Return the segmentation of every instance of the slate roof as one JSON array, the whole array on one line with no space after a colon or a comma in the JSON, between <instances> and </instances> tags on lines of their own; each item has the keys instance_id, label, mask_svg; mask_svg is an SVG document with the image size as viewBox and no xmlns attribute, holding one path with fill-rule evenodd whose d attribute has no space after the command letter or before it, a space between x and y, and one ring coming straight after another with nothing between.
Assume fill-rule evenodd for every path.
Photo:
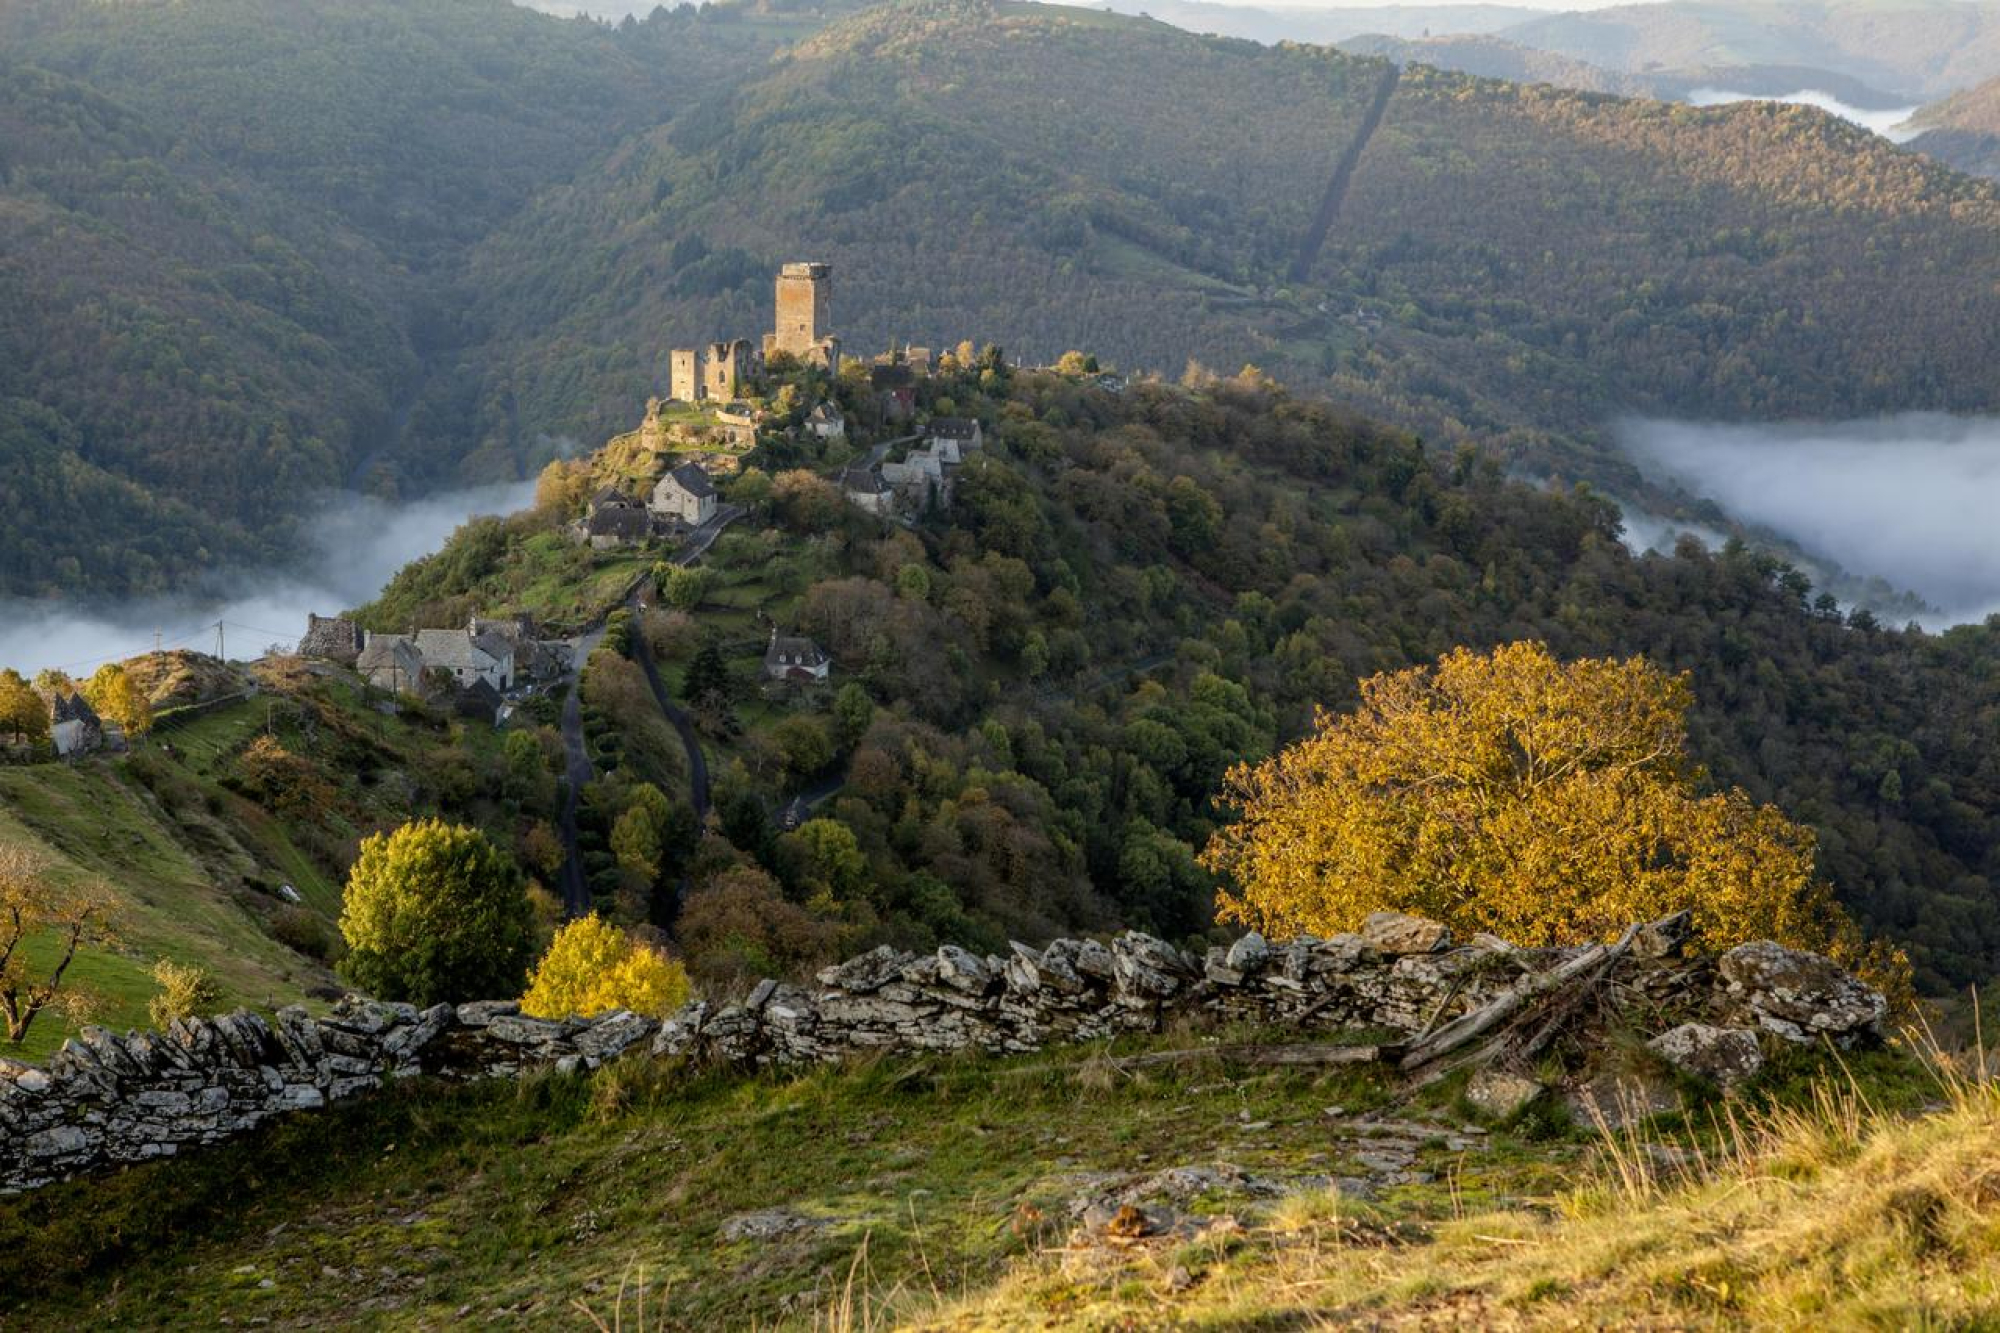
<instances>
[{"instance_id":1,"label":"slate roof","mask_svg":"<svg viewBox=\"0 0 2000 1333\"><path fill-rule=\"evenodd\" d=\"M892 489L879 472L868 467L854 466L846 469L842 475L842 487L848 494L879 495L889 493Z\"/></svg>"},{"instance_id":2,"label":"slate roof","mask_svg":"<svg viewBox=\"0 0 2000 1333\"><path fill-rule=\"evenodd\" d=\"M767 668L800 668L813 669L830 663L830 657L809 638L802 636L783 636L774 634L765 654L764 662Z\"/></svg>"},{"instance_id":3,"label":"slate roof","mask_svg":"<svg viewBox=\"0 0 2000 1333\"><path fill-rule=\"evenodd\" d=\"M378 633L368 635L366 644L356 661L356 669L364 675L372 676L380 671L393 669L407 677L413 687L421 680L425 661L410 636Z\"/></svg>"},{"instance_id":4,"label":"slate roof","mask_svg":"<svg viewBox=\"0 0 2000 1333\"><path fill-rule=\"evenodd\" d=\"M620 505L595 508L586 520L586 532L591 537L604 536L635 539L647 537L651 530L651 519L648 511L642 508L631 508Z\"/></svg>"},{"instance_id":5,"label":"slate roof","mask_svg":"<svg viewBox=\"0 0 2000 1333\"><path fill-rule=\"evenodd\" d=\"M599 490L592 498L591 507L593 511L603 508L622 508L643 507L641 501L612 485L607 485Z\"/></svg>"},{"instance_id":6,"label":"slate roof","mask_svg":"<svg viewBox=\"0 0 2000 1333\"><path fill-rule=\"evenodd\" d=\"M667 475L684 491L697 499L713 497L716 492L707 474L697 463L684 463L670 470Z\"/></svg>"},{"instance_id":7,"label":"slate roof","mask_svg":"<svg viewBox=\"0 0 2000 1333\"><path fill-rule=\"evenodd\" d=\"M479 669L483 664L479 659L483 656L494 661L509 661L513 653L512 646L495 635L474 636L465 630L437 629L418 630L415 643L425 665L454 671Z\"/></svg>"},{"instance_id":8,"label":"slate roof","mask_svg":"<svg viewBox=\"0 0 2000 1333\"><path fill-rule=\"evenodd\" d=\"M939 438L968 441L972 440L978 432L978 423L972 419L960 417L941 417L932 419L928 426L928 434L933 438Z\"/></svg>"},{"instance_id":9,"label":"slate roof","mask_svg":"<svg viewBox=\"0 0 2000 1333\"><path fill-rule=\"evenodd\" d=\"M68 694L55 694L50 704L51 720L56 724L72 721L80 721L92 727L101 727L101 719L80 691Z\"/></svg>"}]
</instances>

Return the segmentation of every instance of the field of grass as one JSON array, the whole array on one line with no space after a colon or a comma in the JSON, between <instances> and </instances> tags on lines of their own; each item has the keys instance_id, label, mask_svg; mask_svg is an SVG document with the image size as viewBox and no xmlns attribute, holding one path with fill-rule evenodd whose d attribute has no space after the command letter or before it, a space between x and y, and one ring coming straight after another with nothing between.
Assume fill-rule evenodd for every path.
<instances>
[{"instance_id":1,"label":"field of grass","mask_svg":"<svg viewBox=\"0 0 2000 1333\"><path fill-rule=\"evenodd\" d=\"M1691 1137L1712 1155L1680 1181L1621 1162L1600 1137L1544 1114L1515 1125L1474 1125L1450 1086L1402 1101L1369 1069L1275 1070L1212 1057L1141 1066L1121 1058L1208 1040L1175 1034L1048 1055L881 1060L794 1076L683 1075L659 1062L632 1060L595 1075L451 1089L411 1083L331 1114L296 1118L231 1147L0 1203L0 1323L26 1328L243 1325L428 1327L495 1320L531 1327L588 1327L582 1308L627 1327L1290 1327L1346 1319L1532 1324L1587 1310L1583 1323L1724 1324L1762 1316L1965 1326L2000 1313L1992 1266L2000 1209L1991 1156L2000 1100L1963 1091L1942 1115L1902 1119L1926 1093L1907 1061L1886 1055L1859 1062L1854 1085L1832 1060L1795 1066L1778 1110L1731 1103L1741 1129ZM1075 1209L1159 1187L1173 1200L1157 1234ZM1384 1174L1378 1156L1388 1130L1409 1144L1407 1168ZM1842 1088L1871 1089L1874 1110ZM643 1326L632 1293L649 1291Z\"/></svg>"},{"instance_id":2,"label":"field of grass","mask_svg":"<svg viewBox=\"0 0 2000 1333\"><path fill-rule=\"evenodd\" d=\"M108 945L83 949L70 975L98 1001L89 1019L113 1027L147 1026L146 1005L154 991L149 969L159 957L199 963L213 971L226 1003L267 1007L294 1001L325 972L270 937L230 884L257 863L216 824L191 811L171 816L113 760L75 763L0 769L0 839L46 855L58 884L94 883L107 887L115 902ZM52 1009L41 1015L21 1047L0 1046L0 1054L35 1061L46 1057L76 1025Z\"/></svg>"}]
</instances>

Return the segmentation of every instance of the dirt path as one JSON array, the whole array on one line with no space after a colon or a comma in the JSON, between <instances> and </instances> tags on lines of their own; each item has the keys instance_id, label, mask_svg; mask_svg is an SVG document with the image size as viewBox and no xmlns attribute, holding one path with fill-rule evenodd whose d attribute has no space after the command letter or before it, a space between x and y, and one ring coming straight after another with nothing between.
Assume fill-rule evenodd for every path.
<instances>
[{"instance_id":1,"label":"dirt path","mask_svg":"<svg viewBox=\"0 0 2000 1333\"><path fill-rule=\"evenodd\" d=\"M1400 70L1392 65L1384 72L1373 101L1360 127L1337 164L1317 214L1303 240L1290 274L1292 281L1303 282L1309 277L1341 208L1354 172L1364 151L1382 122L1388 105L1400 79Z\"/></svg>"}]
</instances>

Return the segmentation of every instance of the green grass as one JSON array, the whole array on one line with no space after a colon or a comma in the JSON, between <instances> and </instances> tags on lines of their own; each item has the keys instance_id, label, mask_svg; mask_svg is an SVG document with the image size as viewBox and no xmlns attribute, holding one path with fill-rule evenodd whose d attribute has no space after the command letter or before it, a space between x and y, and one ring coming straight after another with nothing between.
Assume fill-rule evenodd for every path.
<instances>
[{"instance_id":1,"label":"green grass","mask_svg":"<svg viewBox=\"0 0 2000 1333\"><path fill-rule=\"evenodd\" d=\"M64 975L70 989L88 994L93 1002L87 1020L119 1030L151 1026L147 1008L158 988L151 976L149 965L135 958L97 948L82 947ZM0 1057L40 1063L56 1050L75 1027L59 1010L45 1010L31 1025L24 1041L16 1046L0 1042ZM32 976L45 977L59 956L60 943L54 936L42 935L29 940L22 948Z\"/></svg>"},{"instance_id":2,"label":"green grass","mask_svg":"<svg viewBox=\"0 0 2000 1333\"><path fill-rule=\"evenodd\" d=\"M1623 1304L1594 1303L1595 1322L1648 1313L1674 1243L1667 1217L1697 1246L1716 1238L1672 1182L1654 1179L1624 1193L1588 1135L1526 1138L1500 1128L1453 1143L1463 1119L1444 1090L1403 1103L1374 1070L1280 1071L1207 1060L1118 1068L1106 1054L1201 1045L1205 1036L1182 1034L1003 1060L973 1056L870 1061L793 1076L684 1075L659 1061L631 1060L596 1075L455 1088L405 1083L361 1104L280 1124L229 1147L0 1203L0 1321L12 1328L275 1325L425 1327L501 1318L532 1327L578 1324L577 1300L611 1321L619 1283L642 1275L673 1328L838 1325L851 1273L855 1326L930 1321L954 1327L1148 1327L1181 1319L1200 1326L1294 1326L1347 1311L1430 1308L1478 1322L1479 1299L1560 1317L1571 1298L1616 1289ZM1069 1201L1110 1175L1221 1163L1298 1188L1284 1200L1211 1190L1187 1204L1202 1236L1121 1247L1071 1243ZM1438 1125L1416 1161L1433 1179L1386 1189L1368 1204L1332 1196L1309 1179L1359 1172L1357 1140L1340 1126L1370 1110ZM1825 1082L1800 1114L1787 1143L1796 1180L1867 1156L1838 1145ZM812 1221L804 1230L756 1241L724 1238L730 1218L775 1207ZM1703 1208L1768 1210L1792 1192L1700 1185ZM1922 1132L1963 1172L1979 1142L1943 1123ZM1932 1293L1901 1312L1966 1313L1941 1277ZM1190 1290L1170 1294L1166 1274L1178 1263L1195 1274Z\"/></svg>"},{"instance_id":3,"label":"green grass","mask_svg":"<svg viewBox=\"0 0 2000 1333\"><path fill-rule=\"evenodd\" d=\"M69 978L100 1001L90 1020L113 1026L145 1026L152 962L161 957L199 963L213 971L226 1003L270 1007L295 1000L323 971L267 935L254 914L219 882L220 874L256 865L206 822L171 818L111 760L95 760L79 764L0 769L0 839L38 850L48 858L57 884L97 884L109 889L114 902L109 945L84 949ZM31 1060L44 1058L76 1027L61 1014L48 1010L35 1022L24 1045L0 1053Z\"/></svg>"}]
</instances>

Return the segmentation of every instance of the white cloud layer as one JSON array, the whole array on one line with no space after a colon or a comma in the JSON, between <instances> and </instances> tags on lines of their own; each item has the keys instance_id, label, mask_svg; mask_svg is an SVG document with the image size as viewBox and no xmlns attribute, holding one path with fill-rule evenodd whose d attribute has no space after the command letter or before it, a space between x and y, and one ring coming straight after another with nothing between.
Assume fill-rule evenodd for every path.
<instances>
[{"instance_id":1,"label":"white cloud layer","mask_svg":"<svg viewBox=\"0 0 2000 1333\"><path fill-rule=\"evenodd\" d=\"M438 549L447 536L472 515L509 513L532 502L532 481L447 492L396 505L351 494L330 502L306 528L311 534L311 553L298 569L260 573L240 571L215 579L212 591L81 608L57 602L0 602L0 663L28 674L50 666L85 674L104 661L126 658L152 649L157 630L164 646L214 651L216 621L225 621L226 649L232 658L254 657L273 644L290 645L303 630L307 612L329 614L370 601L396 571L413 559Z\"/></svg>"},{"instance_id":2,"label":"white cloud layer","mask_svg":"<svg viewBox=\"0 0 2000 1333\"><path fill-rule=\"evenodd\" d=\"M1619 442L1644 470L1716 501L1738 520L1768 528L1855 575L1874 575L1917 593L1944 612L1932 620L1940 625L1980 620L2000 609L2000 420L1908 413L1874 421L1825 425L1731 426L1636 420L1618 426Z\"/></svg>"}]
</instances>

